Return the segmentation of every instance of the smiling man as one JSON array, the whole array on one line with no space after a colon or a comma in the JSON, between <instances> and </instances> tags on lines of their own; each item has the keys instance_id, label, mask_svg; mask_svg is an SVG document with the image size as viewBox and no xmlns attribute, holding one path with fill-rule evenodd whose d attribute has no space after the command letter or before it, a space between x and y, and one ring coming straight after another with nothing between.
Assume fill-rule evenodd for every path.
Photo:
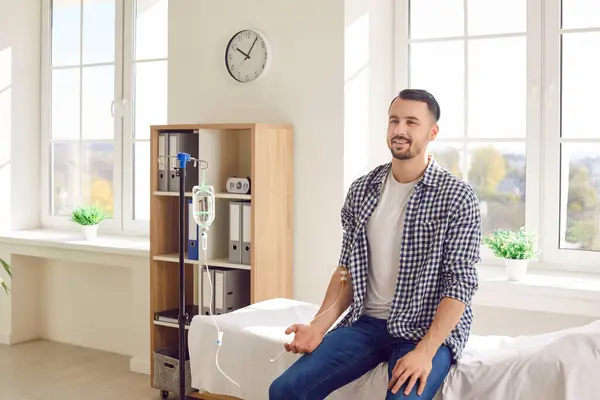
<instances>
[{"instance_id":1,"label":"smiling man","mask_svg":"<svg viewBox=\"0 0 600 400\"><path fill-rule=\"evenodd\" d=\"M325 312L307 325L293 325L285 332L294 334L294 340L284 347L289 351L304 354L293 365L273 382L270 388L270 400L289 399L321 400L335 390L356 379L383 362L388 362L389 384L386 393L369 393L369 398L432 400L453 365L459 358L470 333L472 320L471 299L478 287L478 278L475 265L480 259L481 219L477 197L471 187L442 168L428 152L428 144L435 139L439 131L440 107L435 98L425 90L405 89L389 104L387 141L392 157L391 162L381 165L352 183L341 212L344 235L338 269L332 277L319 313ZM349 270L351 285L341 286L339 270ZM348 312L336 328L325 334L348 307Z\"/></svg>"}]
</instances>

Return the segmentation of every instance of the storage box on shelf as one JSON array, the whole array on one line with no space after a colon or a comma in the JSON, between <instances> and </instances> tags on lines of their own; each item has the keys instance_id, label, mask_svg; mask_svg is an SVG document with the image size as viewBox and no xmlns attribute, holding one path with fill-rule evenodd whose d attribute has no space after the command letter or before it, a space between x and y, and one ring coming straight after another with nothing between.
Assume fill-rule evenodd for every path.
<instances>
[{"instance_id":1,"label":"storage box on shelf","mask_svg":"<svg viewBox=\"0 0 600 400\"><path fill-rule=\"evenodd\" d=\"M169 174L169 163L164 159L159 163L159 147L161 154L165 149L164 132L185 135L194 146L189 152L193 158L198 158L209 163L205 173L206 184L215 186L215 219L208 232L208 265L210 269L236 269L248 271L250 275L248 292L250 303L278 297L292 298L293 194L293 128L288 125L251 123L235 124L200 124L151 126L151 184L150 243L151 364L151 382L154 382L154 352L178 345L178 323L155 320L156 313L178 308L179 280L179 192L163 179L174 180ZM232 262L229 256L230 202L250 202L250 263ZM204 254L200 248L197 259L191 259L185 253L186 287L186 304L201 307L202 287L199 274L206 275ZM247 194L227 193L225 184L229 177L250 177L251 191ZM186 178L191 177L195 186L200 183L202 175L198 164L198 173L186 174ZM186 185L186 198L192 198L190 187ZM193 163L188 163L187 170L194 169ZM190 232L187 225L184 232Z\"/></svg>"}]
</instances>

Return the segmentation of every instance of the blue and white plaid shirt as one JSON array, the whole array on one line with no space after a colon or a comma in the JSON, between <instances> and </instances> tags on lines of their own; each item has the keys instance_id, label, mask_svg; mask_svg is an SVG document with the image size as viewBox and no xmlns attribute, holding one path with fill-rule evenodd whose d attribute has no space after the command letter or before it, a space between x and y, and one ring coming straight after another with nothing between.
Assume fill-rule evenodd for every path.
<instances>
[{"instance_id":1,"label":"blue and white plaid shirt","mask_svg":"<svg viewBox=\"0 0 600 400\"><path fill-rule=\"evenodd\" d=\"M442 297L455 298L466 304L465 312L444 343L451 349L454 363L459 359L469 336L472 320L471 299L478 287L478 277L475 264L480 261L481 219L479 202L473 189L466 183L445 170L432 157L428 167L416 185L407 205L396 287L387 324L391 335L418 342L428 331ZM342 225L344 233L339 265L349 268L353 287L353 301L347 313L337 326L350 325L362 315L367 287L369 262L366 224L378 203L382 186L391 168L391 162L376 168L353 182L349 190L341 212Z\"/></svg>"}]
</instances>

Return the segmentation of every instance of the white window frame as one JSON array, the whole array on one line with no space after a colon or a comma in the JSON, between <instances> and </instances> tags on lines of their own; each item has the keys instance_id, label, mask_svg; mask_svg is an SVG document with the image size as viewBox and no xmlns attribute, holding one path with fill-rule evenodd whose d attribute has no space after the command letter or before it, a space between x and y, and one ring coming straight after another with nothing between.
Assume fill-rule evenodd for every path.
<instances>
[{"instance_id":1,"label":"white window frame","mask_svg":"<svg viewBox=\"0 0 600 400\"><path fill-rule=\"evenodd\" d=\"M560 39L559 32L560 0L527 0L527 99L526 174L525 225L539 233L539 256L532 266L552 269L582 272L599 272L600 252L559 249L559 221L560 182L561 175L559 160L560 127L558 119L560 102L560 93L556 88L560 87ZM394 75L395 93L409 85L409 0L394 0ZM482 263L489 265L502 265L502 261L493 255L486 246L482 246ZM458 139L438 139L441 142L455 142L463 140L470 143L482 140L464 138ZM488 37L502 37L507 35L484 35ZM463 171L467 157L463 157ZM503 141L485 138L485 141ZM465 51L465 59L469 56Z\"/></svg>"},{"instance_id":2,"label":"white window frame","mask_svg":"<svg viewBox=\"0 0 600 400\"><path fill-rule=\"evenodd\" d=\"M133 74L135 36L136 0L116 0L115 19L115 102L110 106L114 113L114 154L115 161L113 182L114 204L113 218L105 220L100 226L99 231L105 233L129 234L147 236L149 232L149 220L134 220L134 159L132 150L135 142L149 142L149 139L137 139L133 137L133 123L132 118L134 106L133 91L135 78ZM52 39L51 34L52 0L42 0L42 14L41 95L41 198L41 226L48 229L67 229L74 228L69 216L51 216L51 157L50 146L52 142L50 138L51 130L51 61Z\"/></svg>"},{"instance_id":3,"label":"white window frame","mask_svg":"<svg viewBox=\"0 0 600 400\"><path fill-rule=\"evenodd\" d=\"M553 235L541 235L542 260L550 267L587 272L600 272L600 252L583 250L563 249L559 248L560 231L565 228L560 225L561 220L566 221L566 215L560 208L561 196L566 196L566 192L561 194L560 187L561 181L568 180L568 170L562 169L560 164L561 156L560 147L561 143L587 143L591 142L600 143L599 139L561 139L560 111L561 101L561 31L560 27L561 7L561 0L545 0L543 8L545 39L543 45L544 56L543 107L544 140L543 145L543 166L544 172L542 188L544 201L542 208L545 216L558 216L554 218L543 218L541 228L543 232L553 232ZM595 28L570 30L578 32L600 31L600 26Z\"/></svg>"},{"instance_id":4,"label":"white window frame","mask_svg":"<svg viewBox=\"0 0 600 400\"><path fill-rule=\"evenodd\" d=\"M135 143L144 142L150 143L149 134L147 139L135 138L134 133L134 119L135 95L134 91L135 81L134 64L158 61L168 61L168 57L138 61L135 56L135 26L137 0L123 0L126 4L124 10L125 21L131 21L124 25L124 54L130 55L124 59L124 73L123 116L124 135L122 140L123 154L123 230L128 233L149 235L149 220L134 220L135 214L134 193L135 189L134 174L135 161L133 153ZM148 191L148 200L151 201L151 193Z\"/></svg>"}]
</instances>

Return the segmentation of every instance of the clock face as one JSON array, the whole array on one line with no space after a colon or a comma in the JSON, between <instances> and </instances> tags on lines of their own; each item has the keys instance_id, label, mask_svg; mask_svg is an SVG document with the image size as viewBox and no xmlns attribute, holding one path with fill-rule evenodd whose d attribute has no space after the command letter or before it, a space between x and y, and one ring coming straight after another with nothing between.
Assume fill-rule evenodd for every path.
<instances>
[{"instance_id":1,"label":"clock face","mask_svg":"<svg viewBox=\"0 0 600 400\"><path fill-rule=\"evenodd\" d=\"M225 61L226 67L230 75L238 82L247 83L251 82L259 78L265 70L268 60L268 46L263 35L253 30L244 30L235 34L230 40L227 46L225 54Z\"/></svg>"}]
</instances>

